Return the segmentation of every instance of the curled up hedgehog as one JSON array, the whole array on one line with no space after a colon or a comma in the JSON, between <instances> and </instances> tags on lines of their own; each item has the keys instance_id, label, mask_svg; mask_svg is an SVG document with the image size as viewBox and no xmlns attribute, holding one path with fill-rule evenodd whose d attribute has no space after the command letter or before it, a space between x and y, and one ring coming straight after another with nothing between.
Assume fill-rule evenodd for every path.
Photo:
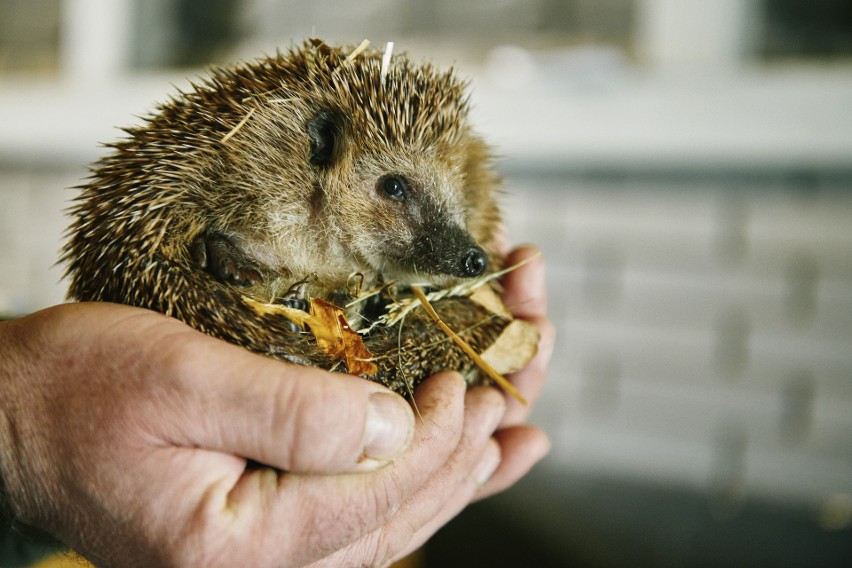
<instances>
[{"instance_id":1,"label":"curled up hedgehog","mask_svg":"<svg viewBox=\"0 0 852 568\"><path fill-rule=\"evenodd\" d=\"M495 363L498 372L510 372L533 356L538 341L536 331L494 304L493 281L484 282L502 267L494 236L501 222L495 196L499 184L487 146L470 128L465 84L452 73L410 62L405 56L364 49L338 48L313 39L286 53L231 68L214 70L207 79L164 103L141 126L126 129L127 138L110 145L112 152L97 162L71 209L73 219L62 258L70 278L69 298L82 301L111 301L155 310L176 318L205 333L276 358L360 375L408 395L420 380L442 369L459 370L471 385L490 381L479 358L505 359L494 350L514 352L513 364ZM482 284L471 295L471 282Z\"/></svg>"}]
</instances>

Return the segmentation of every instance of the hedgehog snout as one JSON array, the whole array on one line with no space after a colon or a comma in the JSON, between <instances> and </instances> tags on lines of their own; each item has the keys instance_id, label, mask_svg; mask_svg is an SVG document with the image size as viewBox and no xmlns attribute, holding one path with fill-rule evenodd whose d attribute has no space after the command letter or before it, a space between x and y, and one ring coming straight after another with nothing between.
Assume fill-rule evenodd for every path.
<instances>
[{"instance_id":1,"label":"hedgehog snout","mask_svg":"<svg viewBox=\"0 0 852 568\"><path fill-rule=\"evenodd\" d=\"M481 275L487 268L489 260L487 254L482 249L477 246L474 246L465 253L462 258L462 265L461 272L464 277L475 277Z\"/></svg>"},{"instance_id":2,"label":"hedgehog snout","mask_svg":"<svg viewBox=\"0 0 852 568\"><path fill-rule=\"evenodd\" d=\"M487 254L480 246L476 244L467 232L458 227L446 226L441 228L429 229L424 230L422 236L416 240L403 256L397 258L401 265L407 267L415 273L426 273L436 275L443 275L461 278L473 278L484 273L489 263L489 258Z\"/></svg>"}]
</instances>

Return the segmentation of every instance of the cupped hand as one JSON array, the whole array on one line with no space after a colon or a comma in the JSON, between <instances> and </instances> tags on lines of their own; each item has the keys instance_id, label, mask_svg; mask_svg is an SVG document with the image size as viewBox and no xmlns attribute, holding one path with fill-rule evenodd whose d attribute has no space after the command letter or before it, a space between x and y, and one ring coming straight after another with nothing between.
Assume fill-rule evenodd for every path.
<instances>
[{"instance_id":1,"label":"cupped hand","mask_svg":"<svg viewBox=\"0 0 852 568\"><path fill-rule=\"evenodd\" d=\"M442 374L425 381L414 395L420 418L403 399L373 382L274 361L203 335L177 321L152 312L111 304L68 304L0 325L0 469L7 505L18 522L46 530L100 566L293 566L382 565L417 547L476 496L493 493L511 485L547 451L546 436L534 428L515 424L494 433L506 414L506 402L496 390L487 388L466 390L457 374ZM522 386L527 396L537 387Z\"/></svg>"},{"instance_id":2,"label":"cupped hand","mask_svg":"<svg viewBox=\"0 0 852 568\"><path fill-rule=\"evenodd\" d=\"M528 402L526 406L511 396L506 397L507 409L494 436L505 454L513 456L513 460L504 460L492 476L478 491L476 498L483 498L501 491L519 479L549 451L550 446L546 435L539 429L525 423L534 403L543 388L555 341L555 329L547 314L547 294L545 282L545 266L540 250L532 245L525 245L510 251L506 256L504 265L512 266L526 261L523 265L506 275L502 281L505 291L502 299L515 318L524 320L539 328L540 338L537 354L524 368L508 377Z\"/></svg>"}]
</instances>

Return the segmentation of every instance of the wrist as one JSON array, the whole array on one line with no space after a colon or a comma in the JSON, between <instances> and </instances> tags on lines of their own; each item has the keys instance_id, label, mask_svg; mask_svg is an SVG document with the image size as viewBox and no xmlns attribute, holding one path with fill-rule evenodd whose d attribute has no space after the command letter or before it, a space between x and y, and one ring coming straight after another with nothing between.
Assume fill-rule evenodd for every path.
<instances>
[{"instance_id":1,"label":"wrist","mask_svg":"<svg viewBox=\"0 0 852 568\"><path fill-rule=\"evenodd\" d=\"M6 489L3 480L2 474L0 474L0 534L3 528L11 525L13 521ZM1 447L0 451L2 451Z\"/></svg>"},{"instance_id":2,"label":"wrist","mask_svg":"<svg viewBox=\"0 0 852 568\"><path fill-rule=\"evenodd\" d=\"M10 344L7 329L11 323L0 321L0 361L4 362L0 366L0 526L8 526L12 524L12 514L11 499L6 481L8 475L6 471L9 466L8 462L14 452L12 446L12 428L10 415L13 396L11 392L11 383L13 379L10 368L16 364L11 352L13 348Z\"/></svg>"},{"instance_id":3,"label":"wrist","mask_svg":"<svg viewBox=\"0 0 852 568\"><path fill-rule=\"evenodd\" d=\"M22 393L26 391L20 385L26 375L27 367L26 363L27 357L20 339L21 329L16 329L18 320L0 322L0 513L3 523L8 525L18 521L22 515L22 489L27 476L24 472L25 464L25 426L19 423L19 418L27 413L22 407Z\"/></svg>"}]
</instances>

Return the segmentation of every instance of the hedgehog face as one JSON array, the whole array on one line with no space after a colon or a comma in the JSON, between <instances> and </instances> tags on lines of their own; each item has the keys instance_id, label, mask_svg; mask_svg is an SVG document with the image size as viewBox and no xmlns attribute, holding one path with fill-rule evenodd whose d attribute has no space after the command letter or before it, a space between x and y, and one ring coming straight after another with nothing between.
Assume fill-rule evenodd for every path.
<instances>
[{"instance_id":1,"label":"hedgehog face","mask_svg":"<svg viewBox=\"0 0 852 568\"><path fill-rule=\"evenodd\" d=\"M488 256L475 242L466 229L458 181L434 179L439 176L423 175L423 167L407 171L392 169L377 175L372 168L362 173L363 177L357 185L357 193L364 205L366 215L353 218L347 222L353 250L387 278L406 282L427 280L434 283L447 277L466 278L478 276L484 272L488 263Z\"/></svg>"},{"instance_id":2,"label":"hedgehog face","mask_svg":"<svg viewBox=\"0 0 852 568\"><path fill-rule=\"evenodd\" d=\"M371 147L345 148L346 127L333 122L331 113L322 112L307 126L312 142L311 162L325 170L324 189L325 206L335 213L336 225L351 254L368 267L385 278L403 283L424 282L436 284L455 279L479 276L487 269L489 257L469 233L466 224L469 205L466 200L461 158L458 150L437 145L416 148L411 144L382 144Z\"/></svg>"},{"instance_id":3,"label":"hedgehog face","mask_svg":"<svg viewBox=\"0 0 852 568\"><path fill-rule=\"evenodd\" d=\"M150 142L164 165L145 170L158 177L145 187L177 187L181 192L172 194L186 210L186 215L173 215L169 227L175 237L168 245L199 267L231 285L250 286L259 296L272 297L280 283L312 278L320 289L344 288L351 274L361 272L367 279L440 285L483 274L489 263L500 264L494 234L500 222L494 195L498 182L490 167L490 152L468 125L465 86L450 73L412 64L400 56L382 77L381 54L362 54L355 63L345 63L346 52L315 45L300 52L271 59L233 71L221 70L211 81L162 109L164 119L156 117L140 135L139 144ZM173 120L187 121L187 112L192 119L189 143L173 136ZM137 163L136 141L127 147L134 159L118 163ZM157 201L167 194L157 190Z\"/></svg>"}]
</instances>

